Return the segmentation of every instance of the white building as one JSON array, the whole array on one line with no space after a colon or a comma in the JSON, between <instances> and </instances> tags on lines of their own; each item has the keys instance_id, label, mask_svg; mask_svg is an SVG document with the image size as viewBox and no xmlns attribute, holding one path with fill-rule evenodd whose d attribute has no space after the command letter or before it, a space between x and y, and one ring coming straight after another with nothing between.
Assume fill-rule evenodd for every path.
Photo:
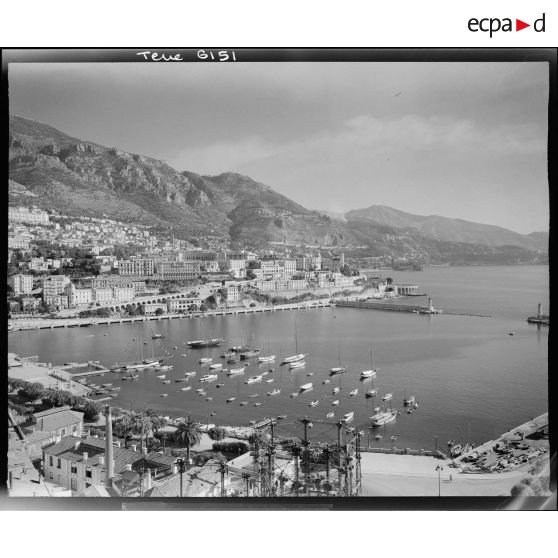
<instances>
[{"instance_id":1,"label":"white building","mask_svg":"<svg viewBox=\"0 0 558 558\"><path fill-rule=\"evenodd\" d=\"M52 275L47 277L44 277L42 281L43 285L43 297L59 295L63 293L65 288L70 282L69 277L62 275Z\"/></svg>"},{"instance_id":2,"label":"white building","mask_svg":"<svg viewBox=\"0 0 558 558\"><path fill-rule=\"evenodd\" d=\"M30 208L19 206L21 207L9 207L9 222L18 222L45 225L49 223L49 216L47 212L34 208L28 209Z\"/></svg>"},{"instance_id":3,"label":"white building","mask_svg":"<svg viewBox=\"0 0 558 558\"><path fill-rule=\"evenodd\" d=\"M8 278L8 284L12 287L14 295L27 294L33 291L33 276L28 275L18 274Z\"/></svg>"}]
</instances>

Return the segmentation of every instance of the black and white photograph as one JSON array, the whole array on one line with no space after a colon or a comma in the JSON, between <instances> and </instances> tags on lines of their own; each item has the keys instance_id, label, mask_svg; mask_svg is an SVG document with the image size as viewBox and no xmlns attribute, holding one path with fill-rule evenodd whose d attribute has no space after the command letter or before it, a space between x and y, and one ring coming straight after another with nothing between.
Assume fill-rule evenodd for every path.
<instances>
[{"instance_id":1,"label":"black and white photograph","mask_svg":"<svg viewBox=\"0 0 558 558\"><path fill-rule=\"evenodd\" d=\"M495 498L500 506L515 509L537 507L552 496L549 433L549 109L552 63L544 52L538 56L444 53L387 54L375 50L219 49L4 51L4 71L9 109L8 144L7 318L8 500L43 499L97 498L168 502L281 501L287 508L297 501L373 502L430 501L433 508L450 500Z\"/></svg>"}]
</instances>

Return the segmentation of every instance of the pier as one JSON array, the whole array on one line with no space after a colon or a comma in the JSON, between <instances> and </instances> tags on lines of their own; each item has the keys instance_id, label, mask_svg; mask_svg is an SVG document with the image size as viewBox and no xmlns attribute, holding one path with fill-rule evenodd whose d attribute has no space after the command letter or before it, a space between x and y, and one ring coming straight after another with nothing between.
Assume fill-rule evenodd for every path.
<instances>
[{"instance_id":1,"label":"pier","mask_svg":"<svg viewBox=\"0 0 558 558\"><path fill-rule=\"evenodd\" d=\"M360 308L364 309L412 313L430 315L437 315L441 314L446 315L474 317L490 318L493 316L464 312L457 312L435 309L431 306L387 303L386 302L364 301L336 300L334 304L338 307Z\"/></svg>"}]
</instances>

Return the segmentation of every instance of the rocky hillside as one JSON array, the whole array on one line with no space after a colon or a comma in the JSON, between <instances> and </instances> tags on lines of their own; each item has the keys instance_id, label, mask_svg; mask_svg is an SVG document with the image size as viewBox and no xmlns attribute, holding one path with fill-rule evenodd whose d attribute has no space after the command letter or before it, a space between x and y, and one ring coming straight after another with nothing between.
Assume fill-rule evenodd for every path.
<instances>
[{"instance_id":1,"label":"rocky hillside","mask_svg":"<svg viewBox=\"0 0 558 558\"><path fill-rule=\"evenodd\" d=\"M48 125L26 118L15 116L10 118L9 142L10 203L30 204L72 215L106 216L125 221L140 222L196 243L267 248L270 242L320 246L336 246L363 251L369 256L415 257L425 261L472 262L478 253L479 262L495 261L512 263L533 261L539 256L532 250L546 250L549 236L539 232L524 236L502 228L433 216L423 217L380 206L348 212L343 216L308 210L265 185L239 174L227 173L216 176L203 176L190 172L178 172L163 161L73 138ZM499 245L515 245L518 250L500 249Z\"/></svg>"},{"instance_id":2,"label":"rocky hillside","mask_svg":"<svg viewBox=\"0 0 558 558\"><path fill-rule=\"evenodd\" d=\"M547 240L535 233L531 235L523 235L498 226L476 223L460 219L453 219L434 215L428 216L415 215L380 205L374 205L364 209L350 211L345 214L346 221L369 222L398 229L414 231L427 238L452 242L478 244L493 246L513 245L530 250L547 250Z\"/></svg>"},{"instance_id":3,"label":"rocky hillside","mask_svg":"<svg viewBox=\"0 0 558 558\"><path fill-rule=\"evenodd\" d=\"M354 241L343 227L331 222L329 218L304 208L266 186L239 174L227 173L213 177L187 172L180 173L162 161L73 138L45 124L13 115L10 119L10 178L15 187L10 187L10 202L19 203L22 195L36 194L36 205L70 214L101 216L137 221L169 228L186 237L198 238L202 236L227 241L247 242L253 245L285 241L312 244L349 244Z\"/></svg>"}]
</instances>

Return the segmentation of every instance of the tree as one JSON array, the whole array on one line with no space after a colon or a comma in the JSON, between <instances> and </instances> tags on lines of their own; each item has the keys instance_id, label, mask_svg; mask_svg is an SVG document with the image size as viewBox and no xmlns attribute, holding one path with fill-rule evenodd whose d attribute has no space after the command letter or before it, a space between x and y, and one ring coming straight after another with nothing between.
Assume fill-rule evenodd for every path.
<instances>
[{"instance_id":1,"label":"tree","mask_svg":"<svg viewBox=\"0 0 558 558\"><path fill-rule=\"evenodd\" d=\"M96 421L102 409L101 404L95 401L87 400L83 408L84 415L84 419L91 422Z\"/></svg>"},{"instance_id":2,"label":"tree","mask_svg":"<svg viewBox=\"0 0 558 558\"><path fill-rule=\"evenodd\" d=\"M160 316L164 314L164 310L161 308L157 308L155 312L155 315Z\"/></svg>"},{"instance_id":3,"label":"tree","mask_svg":"<svg viewBox=\"0 0 558 558\"><path fill-rule=\"evenodd\" d=\"M26 401L34 401L42 397L45 393L45 387L41 383L37 382L33 382L26 385L19 390L18 394Z\"/></svg>"},{"instance_id":4,"label":"tree","mask_svg":"<svg viewBox=\"0 0 558 558\"><path fill-rule=\"evenodd\" d=\"M140 435L141 450L143 453L144 445L144 434L147 441L147 435L151 427L151 420L149 416L144 413L146 412L141 412L139 413L135 413L132 418L132 431L136 434Z\"/></svg>"},{"instance_id":5,"label":"tree","mask_svg":"<svg viewBox=\"0 0 558 558\"><path fill-rule=\"evenodd\" d=\"M175 439L180 442L186 445L187 454L186 456L188 464L190 461L190 448L197 445L201 442L201 431L198 424L189 417L185 421L178 423L176 432L175 433Z\"/></svg>"},{"instance_id":6,"label":"tree","mask_svg":"<svg viewBox=\"0 0 558 558\"><path fill-rule=\"evenodd\" d=\"M224 439L226 436L226 430L222 427L214 427L208 430L208 434L211 440L215 441L219 441Z\"/></svg>"},{"instance_id":7,"label":"tree","mask_svg":"<svg viewBox=\"0 0 558 558\"><path fill-rule=\"evenodd\" d=\"M125 444L125 448L127 448L129 439L133 424L131 415L127 413L123 414L120 420L114 422L113 429L116 435L123 438Z\"/></svg>"}]
</instances>

